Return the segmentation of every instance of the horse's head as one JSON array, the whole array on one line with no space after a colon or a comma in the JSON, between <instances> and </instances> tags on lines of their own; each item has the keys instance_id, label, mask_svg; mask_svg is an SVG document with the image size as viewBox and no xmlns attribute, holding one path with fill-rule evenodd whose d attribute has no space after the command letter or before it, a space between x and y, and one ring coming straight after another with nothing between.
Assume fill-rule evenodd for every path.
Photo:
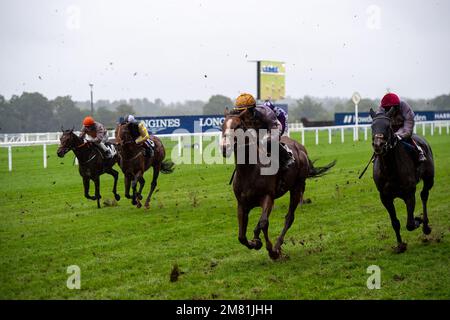
<instances>
[{"instance_id":1,"label":"horse's head","mask_svg":"<svg viewBox=\"0 0 450 320\"><path fill-rule=\"evenodd\" d=\"M66 130L64 130L61 126L61 129L63 133L61 137L60 138L60 144L58 148L57 153L58 157L64 157L65 154L76 147L78 142L78 138L74 132L74 128Z\"/></svg>"},{"instance_id":2,"label":"horse's head","mask_svg":"<svg viewBox=\"0 0 450 320\"><path fill-rule=\"evenodd\" d=\"M222 127L222 134L220 144L222 151L223 157L230 157L234 148L235 141L234 132L237 129L244 129L244 124L242 118L248 110L246 110L239 112L234 111L230 112L226 108L225 113L225 118Z\"/></svg>"},{"instance_id":3,"label":"horse's head","mask_svg":"<svg viewBox=\"0 0 450 320\"><path fill-rule=\"evenodd\" d=\"M127 122L119 124L118 124L116 128L115 137L116 144L121 147L129 143L134 142L130 127L131 123Z\"/></svg>"},{"instance_id":4,"label":"horse's head","mask_svg":"<svg viewBox=\"0 0 450 320\"><path fill-rule=\"evenodd\" d=\"M386 113L375 113L373 109L370 109L370 115L373 120L371 127L372 131L372 146L375 153L379 155L385 153L391 145L393 137L393 131L391 125L391 118L394 111L394 107Z\"/></svg>"}]
</instances>

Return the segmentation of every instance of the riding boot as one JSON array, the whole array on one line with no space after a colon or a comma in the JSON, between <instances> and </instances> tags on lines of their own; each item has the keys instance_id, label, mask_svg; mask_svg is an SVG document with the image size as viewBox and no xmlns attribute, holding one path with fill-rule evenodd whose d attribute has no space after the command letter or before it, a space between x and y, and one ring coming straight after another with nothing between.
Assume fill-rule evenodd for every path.
<instances>
[{"instance_id":1,"label":"riding boot","mask_svg":"<svg viewBox=\"0 0 450 320\"><path fill-rule=\"evenodd\" d=\"M295 163L295 159L294 159L292 151L284 144L282 143L280 143L280 149L279 147L280 153L280 164L282 169L285 170Z\"/></svg>"},{"instance_id":2,"label":"riding boot","mask_svg":"<svg viewBox=\"0 0 450 320\"><path fill-rule=\"evenodd\" d=\"M421 162L425 162L427 159L422 148L417 144L415 140L411 138L411 141L412 139L414 145L415 145L418 152L418 161Z\"/></svg>"},{"instance_id":3,"label":"riding boot","mask_svg":"<svg viewBox=\"0 0 450 320\"><path fill-rule=\"evenodd\" d=\"M113 155L110 149L102 142L101 142L97 144L97 145L101 151L103 158L108 159L112 158L113 156Z\"/></svg>"},{"instance_id":4,"label":"riding boot","mask_svg":"<svg viewBox=\"0 0 450 320\"><path fill-rule=\"evenodd\" d=\"M154 153L154 148L153 150L154 142L149 139L144 142L145 146L145 156L149 157L149 158L153 157Z\"/></svg>"}]
</instances>

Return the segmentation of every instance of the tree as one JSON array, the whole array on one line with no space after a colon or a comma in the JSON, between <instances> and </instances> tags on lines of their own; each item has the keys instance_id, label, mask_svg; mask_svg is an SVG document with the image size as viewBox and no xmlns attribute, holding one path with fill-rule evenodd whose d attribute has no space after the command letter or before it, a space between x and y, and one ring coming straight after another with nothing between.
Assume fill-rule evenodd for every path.
<instances>
[{"instance_id":1,"label":"tree","mask_svg":"<svg viewBox=\"0 0 450 320\"><path fill-rule=\"evenodd\" d=\"M83 119L84 115L80 109L76 107L75 102L71 98L71 96L66 96L62 97L57 97L50 102L53 106L55 114L57 120L58 130L61 126L64 128L79 128Z\"/></svg>"},{"instance_id":2,"label":"tree","mask_svg":"<svg viewBox=\"0 0 450 320\"><path fill-rule=\"evenodd\" d=\"M109 110L104 106L98 108L97 109L94 116L95 120L101 123L107 128L115 128L115 126L119 117L117 112L116 112Z\"/></svg>"},{"instance_id":3,"label":"tree","mask_svg":"<svg viewBox=\"0 0 450 320\"><path fill-rule=\"evenodd\" d=\"M223 114L226 107L232 107L233 105L233 101L229 98L225 96L221 95L212 95L209 100L203 107L203 114L206 115L210 115Z\"/></svg>"},{"instance_id":4,"label":"tree","mask_svg":"<svg viewBox=\"0 0 450 320\"><path fill-rule=\"evenodd\" d=\"M297 121L301 120L302 118L306 118L309 120L322 120L329 119L330 115L323 107L321 103L314 101L310 96L304 96L305 98L297 100L297 106L295 106L290 110L289 115L290 120Z\"/></svg>"},{"instance_id":5,"label":"tree","mask_svg":"<svg viewBox=\"0 0 450 320\"><path fill-rule=\"evenodd\" d=\"M120 104L116 109L116 113L118 117L122 116L123 117L130 114L134 115L135 114L135 110L134 110L133 106L126 104Z\"/></svg>"}]
</instances>

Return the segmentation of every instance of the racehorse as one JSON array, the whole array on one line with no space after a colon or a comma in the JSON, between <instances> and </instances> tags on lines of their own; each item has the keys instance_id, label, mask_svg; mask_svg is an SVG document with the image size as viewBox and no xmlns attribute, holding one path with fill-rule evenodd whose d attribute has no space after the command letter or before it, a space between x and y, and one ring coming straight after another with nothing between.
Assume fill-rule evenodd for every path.
<instances>
[{"instance_id":1,"label":"racehorse","mask_svg":"<svg viewBox=\"0 0 450 320\"><path fill-rule=\"evenodd\" d=\"M154 143L154 150L152 158L145 156L143 147L135 143L135 139L131 134L129 126L132 123L125 123L117 125L115 134L119 157L118 162L125 176L125 195L128 199L132 198L132 204L140 208L142 197L141 193L145 184L144 172L153 166L153 174L150 191L145 202L145 208L149 208L151 197L157 185L157 180L160 172L167 174L172 173L174 169L174 163L165 159L165 149L160 139L152 134L151 139ZM138 181L140 185L138 191L136 190ZM130 197L130 184L133 193Z\"/></svg>"},{"instance_id":2,"label":"racehorse","mask_svg":"<svg viewBox=\"0 0 450 320\"><path fill-rule=\"evenodd\" d=\"M100 208L100 201L101 197L100 192L100 176L104 173L112 175L114 179L114 183L112 191L116 200L119 201L121 197L117 193L117 189L118 172L112 168L117 161L117 155L109 159L103 159L101 152L91 143L85 141L73 132L74 129L65 130L61 128L63 133L60 139L60 145L57 151L58 157L64 157L66 153L72 150L78 159L79 165L79 172L83 179L84 190L84 194L87 199L93 200L97 200L97 207ZM89 196L90 180L94 181L95 187L95 196Z\"/></svg>"},{"instance_id":3,"label":"racehorse","mask_svg":"<svg viewBox=\"0 0 450 320\"><path fill-rule=\"evenodd\" d=\"M240 128L245 133L249 128L245 120L247 109L238 114L225 112L225 118L222 128L222 136L221 145L223 157L230 157L233 150L235 159L235 174L233 180L233 188L237 203L239 230L239 242L250 249L260 250L263 245L259 236L262 230L266 243L266 248L270 257L275 260L281 256L281 248L286 234L294 220L295 211L298 205L302 203L307 178L322 176L335 165L334 161L323 167L314 167L308 156L306 149L299 143L285 136L281 137L281 142L286 144L291 150L295 159L295 164L283 171L278 170L276 174L268 175L262 175L261 170L264 165L259 159L252 164L247 158L244 163L237 163L237 150L244 148L247 155L250 149L250 143L240 144L234 133ZM285 225L274 247L268 236L269 217L274 204L274 200L284 195L288 190L290 194L290 203L288 212L285 218ZM254 238L249 241L246 236L249 211L256 207L262 207L262 213L254 231ZM258 152L266 152L259 150L261 146L257 145Z\"/></svg>"},{"instance_id":4,"label":"racehorse","mask_svg":"<svg viewBox=\"0 0 450 320\"><path fill-rule=\"evenodd\" d=\"M381 201L389 213L393 229L396 233L397 245L395 252L400 253L406 250L407 244L403 242L400 233L400 223L396 215L395 207L393 202L395 198L400 198L405 202L407 210L407 230L411 231L417 228L423 223L423 234L428 235L431 231L427 210L427 202L430 190L434 183L434 164L432 151L430 146L425 139L416 135L413 135L414 140L421 146L425 153L427 160L419 164L416 153L415 148L406 142L397 138L391 126L392 108L390 112L376 114L371 108L370 113L373 120L372 125L372 144L374 152L376 156L374 161L373 170L373 178L380 195ZM420 217L414 217L416 184L423 179L423 188L420 194L423 207L423 219Z\"/></svg>"}]
</instances>

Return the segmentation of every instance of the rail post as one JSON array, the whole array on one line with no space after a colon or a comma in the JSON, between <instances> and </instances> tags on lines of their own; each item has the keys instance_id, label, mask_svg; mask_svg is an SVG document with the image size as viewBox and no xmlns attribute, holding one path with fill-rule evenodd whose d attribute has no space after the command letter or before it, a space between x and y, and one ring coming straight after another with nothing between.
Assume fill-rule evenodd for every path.
<instances>
[{"instance_id":1,"label":"rail post","mask_svg":"<svg viewBox=\"0 0 450 320\"><path fill-rule=\"evenodd\" d=\"M47 146L44 142L43 147L43 164L44 168L47 168Z\"/></svg>"},{"instance_id":2,"label":"rail post","mask_svg":"<svg viewBox=\"0 0 450 320\"><path fill-rule=\"evenodd\" d=\"M12 147L10 146L8 146L8 168L11 173L12 170Z\"/></svg>"}]
</instances>

